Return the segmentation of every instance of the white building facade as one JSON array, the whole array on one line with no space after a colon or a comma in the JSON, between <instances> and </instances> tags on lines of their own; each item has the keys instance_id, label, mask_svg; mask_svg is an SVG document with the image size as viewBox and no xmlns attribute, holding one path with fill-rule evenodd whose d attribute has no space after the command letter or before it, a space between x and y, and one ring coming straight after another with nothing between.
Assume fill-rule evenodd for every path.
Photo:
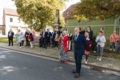
<instances>
[{"instance_id":1,"label":"white building facade","mask_svg":"<svg viewBox=\"0 0 120 80\"><path fill-rule=\"evenodd\" d=\"M15 34L16 34L18 30L22 30L20 31L25 32L28 27L28 25L26 24L20 19L18 14L16 10L12 9L4 9L3 14L3 24L5 28L5 32L4 30L5 34L3 35L7 35L9 30L12 29Z\"/></svg>"}]
</instances>

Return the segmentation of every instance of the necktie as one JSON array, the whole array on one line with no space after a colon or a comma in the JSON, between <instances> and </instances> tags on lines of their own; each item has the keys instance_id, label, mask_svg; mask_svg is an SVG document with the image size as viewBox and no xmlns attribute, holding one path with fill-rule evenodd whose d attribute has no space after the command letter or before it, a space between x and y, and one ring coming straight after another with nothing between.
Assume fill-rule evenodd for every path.
<instances>
[{"instance_id":1,"label":"necktie","mask_svg":"<svg viewBox=\"0 0 120 80\"><path fill-rule=\"evenodd\" d=\"M77 40L78 36L79 35L75 35L75 40Z\"/></svg>"}]
</instances>

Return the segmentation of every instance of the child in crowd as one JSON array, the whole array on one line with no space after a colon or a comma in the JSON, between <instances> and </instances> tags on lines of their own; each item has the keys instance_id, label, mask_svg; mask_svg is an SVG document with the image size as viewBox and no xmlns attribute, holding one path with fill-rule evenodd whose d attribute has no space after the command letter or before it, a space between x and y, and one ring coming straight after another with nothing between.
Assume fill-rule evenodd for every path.
<instances>
[{"instance_id":1,"label":"child in crowd","mask_svg":"<svg viewBox=\"0 0 120 80\"><path fill-rule=\"evenodd\" d=\"M92 41L90 40L89 33L87 32L85 32L85 35L87 44L85 48L85 63L87 64L88 63L88 59L90 52L91 47L92 45Z\"/></svg>"},{"instance_id":2,"label":"child in crowd","mask_svg":"<svg viewBox=\"0 0 120 80\"><path fill-rule=\"evenodd\" d=\"M99 31L99 33L97 37L96 36L97 49L98 58L97 58L100 62L102 60L103 52L105 45L106 39L104 35L103 31Z\"/></svg>"}]
</instances>

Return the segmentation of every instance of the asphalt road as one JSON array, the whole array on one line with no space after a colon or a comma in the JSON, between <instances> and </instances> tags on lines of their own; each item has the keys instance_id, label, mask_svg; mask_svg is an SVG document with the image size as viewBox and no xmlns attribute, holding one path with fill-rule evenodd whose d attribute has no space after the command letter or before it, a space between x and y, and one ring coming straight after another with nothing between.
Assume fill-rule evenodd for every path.
<instances>
[{"instance_id":1,"label":"asphalt road","mask_svg":"<svg viewBox=\"0 0 120 80\"><path fill-rule=\"evenodd\" d=\"M82 68L81 77L77 79L73 78L73 76L71 72L74 67L73 65L67 64L60 64L59 62L52 60L46 59L39 57L37 57L29 55L21 54L21 53L9 50L3 49L0 48L0 80L120 80L120 77L118 76L113 75L92 70L87 70L89 69Z\"/></svg>"}]
</instances>

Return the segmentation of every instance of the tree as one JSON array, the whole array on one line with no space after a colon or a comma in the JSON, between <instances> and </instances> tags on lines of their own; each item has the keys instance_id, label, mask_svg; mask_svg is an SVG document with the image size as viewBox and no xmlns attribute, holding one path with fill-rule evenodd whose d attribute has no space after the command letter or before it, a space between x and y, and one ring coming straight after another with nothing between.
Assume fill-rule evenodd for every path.
<instances>
[{"instance_id":1,"label":"tree","mask_svg":"<svg viewBox=\"0 0 120 80\"><path fill-rule=\"evenodd\" d=\"M71 12L72 15L70 16L75 16L73 15L80 16L84 16L88 19L90 20L93 19L99 19L104 20L106 18L120 16L120 0L82 0L82 2L77 4L76 5L76 9L75 7L74 11Z\"/></svg>"},{"instance_id":2,"label":"tree","mask_svg":"<svg viewBox=\"0 0 120 80\"><path fill-rule=\"evenodd\" d=\"M63 0L14 0L16 5L18 14L19 14L21 19L26 23L30 25L29 26L38 31L42 28L46 26L47 25L52 25L54 24L56 9L62 9L63 5Z\"/></svg>"}]
</instances>

